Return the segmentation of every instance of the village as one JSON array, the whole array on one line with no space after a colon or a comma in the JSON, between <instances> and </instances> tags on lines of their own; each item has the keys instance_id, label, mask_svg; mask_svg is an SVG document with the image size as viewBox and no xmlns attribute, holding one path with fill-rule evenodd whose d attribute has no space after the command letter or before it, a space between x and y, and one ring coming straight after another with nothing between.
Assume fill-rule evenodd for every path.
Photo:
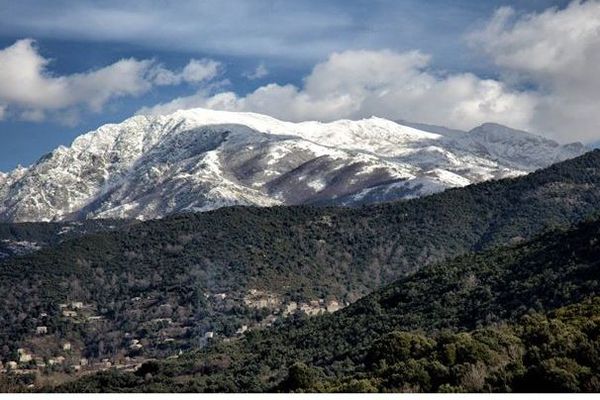
<instances>
[{"instance_id":1,"label":"village","mask_svg":"<svg viewBox=\"0 0 600 400\"><path fill-rule=\"evenodd\" d=\"M312 300L308 302L297 302L295 301L285 302L276 294L252 288L244 298L244 304L250 307L257 308L265 308L273 310L273 316L277 316L280 312L283 316L287 316L296 312L301 311L310 316L328 312L332 313L344 307L336 300L331 300L327 303L324 299Z\"/></svg>"},{"instance_id":2,"label":"village","mask_svg":"<svg viewBox=\"0 0 600 400\"><path fill-rule=\"evenodd\" d=\"M113 358L91 359L82 355L84 349L76 341L58 340L47 325L36 325L34 334L23 346L17 349L14 359L4 362L0 361L0 373L6 373L18 375L35 375L37 381L45 382L44 376L74 376L106 370L113 368L121 370L134 370L147 359L143 357L133 357L121 355ZM74 323L93 323L101 321L104 317L93 314L93 305L78 301L67 303L62 303L58 305L61 312L61 318ZM138 339L132 339L129 344L130 350L139 350L142 346ZM43 321L48 319L48 313L41 313L37 319ZM34 388L34 382L27 387Z\"/></svg>"},{"instance_id":3,"label":"village","mask_svg":"<svg viewBox=\"0 0 600 400\"><path fill-rule=\"evenodd\" d=\"M108 370L134 371L145 362L159 358L176 358L191 347L185 338L195 331L189 322L175 321L164 312L168 305L156 305L153 298L132 297L129 303L140 309L151 307L159 311L147 314L151 316L164 315L143 322L143 327L152 333L142 337L131 332L124 332L118 349L108 356L98 357L86 356L90 352L80 338L63 338L44 323L50 319L48 313L41 313L35 320L39 322L29 337L18 347L10 360L0 361L0 373L31 376L30 388L56 381L66 381L82 375ZM304 302L286 301L274 293L257 289L251 289L244 296L232 295L224 292L212 293L204 293L204 298L215 308L226 308L234 304L241 304L248 309L261 311L264 316L260 321L250 320L240 323L233 332L226 333L208 329L197 333L194 343L201 348L213 340L233 341L241 337L250 330L269 327L279 320L298 313L310 316L334 312L347 305L334 300L325 301L321 299ZM88 330L100 329L106 321L106 316L97 314L96 305L80 301L73 301L58 304L60 322L83 326ZM159 354L156 349L168 349Z\"/></svg>"}]
</instances>

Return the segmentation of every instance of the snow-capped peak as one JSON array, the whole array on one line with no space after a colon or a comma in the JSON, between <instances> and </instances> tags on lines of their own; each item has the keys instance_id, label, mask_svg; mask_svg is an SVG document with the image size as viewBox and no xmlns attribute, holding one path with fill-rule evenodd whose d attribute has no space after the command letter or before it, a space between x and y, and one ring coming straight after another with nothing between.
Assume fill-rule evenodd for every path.
<instances>
[{"instance_id":1,"label":"snow-capped peak","mask_svg":"<svg viewBox=\"0 0 600 400\"><path fill-rule=\"evenodd\" d=\"M586 147L580 143L573 143L562 146L558 143L542 136L533 134L520 130L513 129L496 123L486 123L475 128L468 132L468 136L475 144L485 144L487 150L491 157L508 161L513 165L518 167L524 164L529 165L534 168L540 168L559 161L577 156L586 151Z\"/></svg>"},{"instance_id":2,"label":"snow-capped peak","mask_svg":"<svg viewBox=\"0 0 600 400\"><path fill-rule=\"evenodd\" d=\"M485 124L468 133L441 129L426 129L426 125L406 125L375 117L359 120L342 120L326 123L315 121L293 123L254 113L190 109L163 116L134 116L118 124L108 124L79 137L68 147L61 146L29 168L0 175L0 220L25 221L109 217L157 218L174 212L207 210L228 205L242 204L266 206L280 204L321 203L353 204L413 197L492 178L519 175L559 160L575 156L586 151L583 146L561 146L554 142L496 125Z\"/></svg>"}]
</instances>

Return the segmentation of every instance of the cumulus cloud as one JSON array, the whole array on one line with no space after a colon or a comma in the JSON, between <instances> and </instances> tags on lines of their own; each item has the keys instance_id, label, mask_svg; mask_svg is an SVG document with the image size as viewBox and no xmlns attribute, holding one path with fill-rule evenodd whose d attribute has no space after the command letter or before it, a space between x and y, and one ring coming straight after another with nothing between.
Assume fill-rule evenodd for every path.
<instances>
[{"instance_id":1,"label":"cumulus cloud","mask_svg":"<svg viewBox=\"0 0 600 400\"><path fill-rule=\"evenodd\" d=\"M124 59L106 67L94 71L66 76L54 76L46 71L49 60L39 55L32 39L19 40L11 46L0 51L0 102L7 110L14 106L28 120L39 120L43 111L62 109L81 104L87 105L90 109L98 111L106 101L112 97L127 95L138 95L148 90L152 84L145 79L144 75L151 65L150 61L144 60Z\"/></svg>"},{"instance_id":2,"label":"cumulus cloud","mask_svg":"<svg viewBox=\"0 0 600 400\"><path fill-rule=\"evenodd\" d=\"M268 59L275 54L280 57L291 48L294 54L309 54L322 60L305 76L300 85L266 84L247 94L242 95L216 87L210 83L223 72L221 64L212 60L193 60L181 70L173 71L151 60L124 59L98 70L58 77L48 72L49 60L39 55L32 40L20 41L0 52L0 119L11 116L32 121L42 120L51 113L73 119L79 109L99 110L112 98L123 96L139 96L155 86L193 84L195 93L158 105L141 109L141 113L163 114L182 108L200 107L265 113L288 120L359 118L375 115L392 119L402 119L466 129L490 121L544 134L564 142L578 140L591 142L600 136L600 74L596 71L600 61L600 0L575 1L563 8L552 8L536 13L520 13L509 7L499 8L480 29L470 34L468 39L478 53L491 62L494 78L485 79L471 73L449 73L434 68L429 55L418 51L406 52L390 50L350 50L390 45L390 41L376 42L351 40L347 43L328 42L324 38L341 36L356 20L347 16L333 22L307 16L312 25L299 24L296 17L278 24L259 24L277 30L266 35L252 35L261 30L254 26L230 23L222 27L196 23L195 19L188 24L157 24L163 14L154 11L146 13L130 12L115 14L117 6L82 15L95 15L104 40L129 40L129 37L110 37L127 33L154 41L157 36L164 37L161 26L177 27L177 33L187 37L201 37L194 29L205 29L220 33L207 41L187 41L202 44L202 50L255 56L259 59ZM62 23L59 17L48 19L45 11L33 19L28 15L21 22L49 29L59 25L68 30L75 25ZM266 10L241 3L228 14L235 21L249 21L248 13ZM250 31L235 35L235 40L220 43L221 33L234 25ZM269 71L262 63L244 75L249 80L264 78ZM125 31L104 28L107 21L130 21ZM202 12L219 22L222 9L216 6ZM192 15L194 2L190 2L182 15ZM294 33L291 38L280 33L281 27ZM331 53L331 48L348 50ZM307 30L311 40L304 41ZM78 26L77 35L84 31Z\"/></svg>"},{"instance_id":3,"label":"cumulus cloud","mask_svg":"<svg viewBox=\"0 0 600 400\"><path fill-rule=\"evenodd\" d=\"M499 8L485 25L468 36L469 42L496 66L499 78L483 79L471 73L446 73L432 69L429 56L418 51L408 52L352 50L331 54L327 60L316 65L300 87L292 85L267 84L244 96L229 92L212 94L202 89L191 95L139 111L147 113L167 113L180 108L201 107L266 113L287 120L360 118L375 115L392 119L403 119L464 129L469 129L483 122L496 122L550 136L562 142L576 141L592 142L600 136L600 75L600 0L573 1L565 8L551 8L538 13L520 14L510 7Z\"/></svg>"},{"instance_id":4,"label":"cumulus cloud","mask_svg":"<svg viewBox=\"0 0 600 400\"><path fill-rule=\"evenodd\" d=\"M183 83L199 83L212 80L220 74L222 65L218 62L210 59L203 59L199 60L193 59L179 72L174 72L161 66L156 67L153 71L154 75L153 80L157 85L175 85Z\"/></svg>"},{"instance_id":5,"label":"cumulus cloud","mask_svg":"<svg viewBox=\"0 0 600 400\"><path fill-rule=\"evenodd\" d=\"M600 137L600 74L597 69L600 64L600 1L591 0L586 2L574 1L563 9L552 8L540 13L519 15L511 8L506 7L498 9L487 25L470 36L471 42L489 56L493 62L518 82L535 86L539 101L531 117L531 124L535 129L563 140L574 138L588 140Z\"/></svg>"},{"instance_id":6,"label":"cumulus cloud","mask_svg":"<svg viewBox=\"0 0 600 400\"><path fill-rule=\"evenodd\" d=\"M266 113L284 119L295 121L313 119L326 121L342 118L360 118L375 115L392 119L406 119L467 129L487 121L495 121L525 129L529 128L529 118L536 103L535 95L512 90L499 81L479 78L472 74L440 74L429 71L430 57L418 51L399 53L390 50L372 51L363 50L334 53L325 61L316 65L304 81L303 86L268 84L245 96L239 96L232 92L227 92L210 95L203 89L191 96L178 98L170 102L141 110L141 113L164 114L183 108L201 107Z\"/></svg>"},{"instance_id":7,"label":"cumulus cloud","mask_svg":"<svg viewBox=\"0 0 600 400\"><path fill-rule=\"evenodd\" d=\"M264 64L265 63L260 63L255 69L254 71L243 74L247 79L252 80L260 79L268 75L269 74L269 70L267 68Z\"/></svg>"},{"instance_id":8,"label":"cumulus cloud","mask_svg":"<svg viewBox=\"0 0 600 400\"><path fill-rule=\"evenodd\" d=\"M98 113L110 99L126 96L138 96L150 90L154 85L177 84L184 82L198 83L216 76L219 64L210 60L193 60L178 74L158 65L152 60L122 59L110 65L91 71L62 76L53 75L47 70L50 60L40 55L32 39L23 39L0 51L0 119L10 116L18 119L30 121L43 121L49 112L64 116L66 121L75 121L78 110L85 109Z\"/></svg>"}]
</instances>

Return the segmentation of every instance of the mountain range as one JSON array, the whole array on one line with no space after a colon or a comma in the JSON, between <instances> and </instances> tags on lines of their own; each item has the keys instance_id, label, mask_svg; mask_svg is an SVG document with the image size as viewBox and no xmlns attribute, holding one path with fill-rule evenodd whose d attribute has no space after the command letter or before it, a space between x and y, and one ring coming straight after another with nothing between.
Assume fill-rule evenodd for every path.
<instances>
[{"instance_id":1,"label":"mountain range","mask_svg":"<svg viewBox=\"0 0 600 400\"><path fill-rule=\"evenodd\" d=\"M492 123L482 125L468 132L421 124L399 123L375 117L358 121L342 120L329 123L311 122L289 123L260 114L191 109L164 116L135 116L119 124L109 124L77 138L70 147L61 146L26 168L20 167L8 173L0 173L0 221L11 222L79 220L93 218L120 218L153 219L176 213L209 210L230 205L251 205L264 206L310 204L347 206L412 198L487 180L518 176L582 154L589 149L579 143L561 145L545 138Z\"/></svg>"}]
</instances>

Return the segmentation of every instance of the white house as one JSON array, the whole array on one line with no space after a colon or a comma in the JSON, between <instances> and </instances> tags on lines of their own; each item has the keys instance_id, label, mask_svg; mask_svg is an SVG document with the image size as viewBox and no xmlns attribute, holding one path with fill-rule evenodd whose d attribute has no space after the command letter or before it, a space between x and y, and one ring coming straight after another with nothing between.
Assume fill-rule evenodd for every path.
<instances>
[{"instance_id":1,"label":"white house","mask_svg":"<svg viewBox=\"0 0 600 400\"><path fill-rule=\"evenodd\" d=\"M48 332L48 330L46 326L40 326L36 327L36 334L41 335L47 334Z\"/></svg>"}]
</instances>

